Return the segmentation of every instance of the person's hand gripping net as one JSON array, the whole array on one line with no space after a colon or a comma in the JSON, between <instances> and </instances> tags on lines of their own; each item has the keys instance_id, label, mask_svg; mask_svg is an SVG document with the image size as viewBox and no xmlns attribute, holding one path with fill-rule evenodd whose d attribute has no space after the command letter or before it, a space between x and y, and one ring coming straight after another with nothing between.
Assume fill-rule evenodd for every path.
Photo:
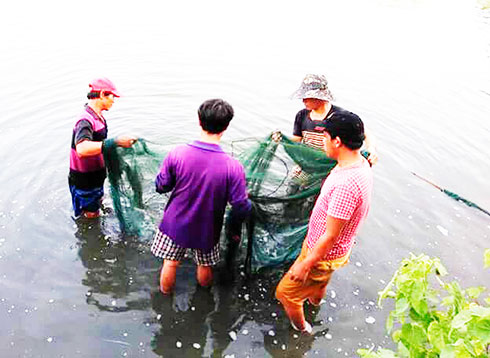
<instances>
[{"instance_id":1,"label":"person's hand gripping net","mask_svg":"<svg viewBox=\"0 0 490 358\"><path fill-rule=\"evenodd\" d=\"M273 140L276 144L277 143L281 142L282 138L282 134L280 130L276 130L272 132L271 136L272 142Z\"/></svg>"}]
</instances>

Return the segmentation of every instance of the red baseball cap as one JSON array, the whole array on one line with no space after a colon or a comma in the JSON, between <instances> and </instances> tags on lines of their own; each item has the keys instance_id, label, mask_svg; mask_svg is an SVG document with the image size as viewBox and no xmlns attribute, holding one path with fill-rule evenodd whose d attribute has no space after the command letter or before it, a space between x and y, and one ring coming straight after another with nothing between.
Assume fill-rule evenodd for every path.
<instances>
[{"instance_id":1,"label":"red baseball cap","mask_svg":"<svg viewBox=\"0 0 490 358\"><path fill-rule=\"evenodd\" d=\"M120 95L112 81L104 77L102 78L97 78L91 81L89 85L92 91L100 91L109 92L115 96L116 97L120 97Z\"/></svg>"}]
</instances>

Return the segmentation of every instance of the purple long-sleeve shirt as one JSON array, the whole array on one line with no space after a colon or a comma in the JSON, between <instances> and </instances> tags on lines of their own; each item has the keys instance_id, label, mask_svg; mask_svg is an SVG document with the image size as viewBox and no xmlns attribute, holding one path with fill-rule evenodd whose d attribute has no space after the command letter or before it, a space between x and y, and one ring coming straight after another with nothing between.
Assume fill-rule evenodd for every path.
<instances>
[{"instance_id":1,"label":"purple long-sleeve shirt","mask_svg":"<svg viewBox=\"0 0 490 358\"><path fill-rule=\"evenodd\" d=\"M244 218L251 211L251 204L247 196L244 170L240 162L224 152L219 145L196 141L175 148L165 157L160 171L156 179L156 190L161 193L172 191L159 227L160 231L168 236L180 247L201 249L205 252L210 251L219 241L225 210L227 203L231 204L234 216Z\"/></svg>"}]
</instances>

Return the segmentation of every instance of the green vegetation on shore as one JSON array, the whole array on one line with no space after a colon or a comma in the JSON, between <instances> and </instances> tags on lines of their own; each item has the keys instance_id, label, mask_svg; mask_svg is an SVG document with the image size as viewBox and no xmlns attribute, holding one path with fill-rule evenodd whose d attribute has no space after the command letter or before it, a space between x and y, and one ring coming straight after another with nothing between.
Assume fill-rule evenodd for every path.
<instances>
[{"instance_id":1,"label":"green vegetation on shore","mask_svg":"<svg viewBox=\"0 0 490 358\"><path fill-rule=\"evenodd\" d=\"M462 289L457 281L446 283L441 278L448 273L438 258L431 258L424 254L417 256L411 254L410 258L404 259L385 289L379 293L378 305L387 298L395 300L395 308L390 312L386 324L387 331L392 334L392 339L397 345L397 352L388 349L380 348L376 351L372 349L359 349L358 353L361 357L368 358L413 357L417 358L436 357L447 358L490 357L490 295L483 300L479 299L480 295L487 289L482 286ZM484 269L490 268L490 249L486 249L484 255Z\"/></svg>"}]
</instances>

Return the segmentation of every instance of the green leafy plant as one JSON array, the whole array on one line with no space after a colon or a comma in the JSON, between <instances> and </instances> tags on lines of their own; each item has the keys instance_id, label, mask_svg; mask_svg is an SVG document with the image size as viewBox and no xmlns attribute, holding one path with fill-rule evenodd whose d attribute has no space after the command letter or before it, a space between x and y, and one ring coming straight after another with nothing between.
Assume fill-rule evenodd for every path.
<instances>
[{"instance_id":1,"label":"green leafy plant","mask_svg":"<svg viewBox=\"0 0 490 358\"><path fill-rule=\"evenodd\" d=\"M490 9L490 0L479 0L477 1L481 9L484 10Z\"/></svg>"},{"instance_id":2,"label":"green leafy plant","mask_svg":"<svg viewBox=\"0 0 490 358\"><path fill-rule=\"evenodd\" d=\"M380 308L383 300L392 298L395 302L395 306L388 316L386 323L386 330L392 334L392 339L398 346L397 352L388 349L380 348L376 351L372 349L360 349L356 352L362 357L369 358L391 358L395 357L426 358L440 357L445 358L490 357L490 296L486 298L481 305L478 301L478 297L487 289L483 287L473 287L463 290L456 280L446 284L442 278L448 273L438 258L431 258L424 254L417 256L411 254L410 258L404 259L392 278L383 291L379 292L378 304ZM484 256L484 268L490 267L490 249L486 249Z\"/></svg>"}]
</instances>

